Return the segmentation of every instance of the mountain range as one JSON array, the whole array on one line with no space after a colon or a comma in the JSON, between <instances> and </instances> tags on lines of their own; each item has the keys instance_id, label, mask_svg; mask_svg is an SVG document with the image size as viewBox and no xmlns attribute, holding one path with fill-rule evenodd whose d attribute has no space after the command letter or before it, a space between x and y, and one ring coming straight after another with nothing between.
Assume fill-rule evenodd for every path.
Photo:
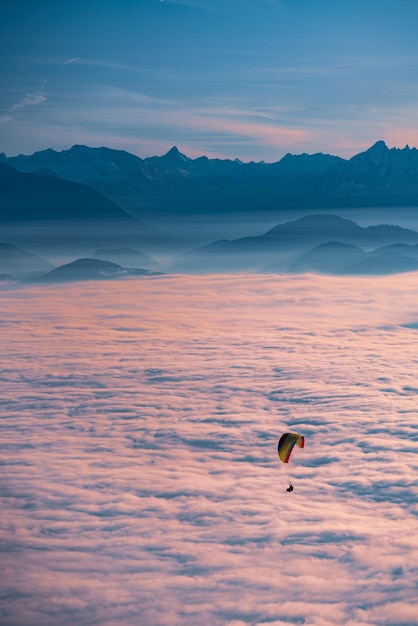
<instances>
[{"instance_id":1,"label":"mountain range","mask_svg":"<svg viewBox=\"0 0 418 626\"><path fill-rule=\"evenodd\" d=\"M54 277L122 276L155 271L188 272L316 272L336 274L389 273L418 270L418 232L397 226L384 224L365 227L341 216L348 208L369 207L368 220L373 223L373 207L407 206L418 207L418 152L417 148L389 149L383 141L378 141L367 150L347 160L327 154L286 155L276 163L244 163L238 160L199 158L191 159L174 147L165 156L142 159L125 151L77 146L59 152L49 149L26 156L9 157L0 153L0 221L2 228L0 255L0 273L3 279L42 275L52 271ZM191 234L190 219L210 215L218 225L243 222L246 212L255 216L248 236L221 240L205 231L205 219L195 221L201 232ZM42 256L53 250L57 257L83 260L68 269L55 271L50 263L18 247L26 244ZM259 235L252 234L261 228L260 216L263 211L271 216L269 224L278 224ZM283 223L284 215L298 215L294 210L309 215ZM339 215L332 215L332 209L339 210Z\"/></svg>"},{"instance_id":2,"label":"mountain range","mask_svg":"<svg viewBox=\"0 0 418 626\"><path fill-rule=\"evenodd\" d=\"M0 164L14 168L19 172L40 176L51 185L65 180L93 189L125 211L136 217L146 218L158 214L197 214L202 213L221 214L245 211L278 210L295 208L314 209L357 207L418 206L418 149L406 146L402 149L387 147L384 141L378 141L368 149L348 159L321 153L296 155L288 154L276 163L255 162L245 163L236 159L210 159L204 156L193 159L183 154L175 146L163 156L143 159L125 151L79 145L60 152L49 149L26 156L7 157L4 153L0 153Z\"/></svg>"},{"instance_id":3,"label":"mountain range","mask_svg":"<svg viewBox=\"0 0 418 626\"><path fill-rule=\"evenodd\" d=\"M0 280L40 280L44 282L58 282L74 280L100 280L159 274L163 271L186 273L228 273L241 272L264 273L304 273L309 272L336 275L374 275L418 271L418 232L396 226L382 225L362 227L352 221L333 215L309 215L277 226L262 235L231 240L220 240L175 257L169 266L164 268L156 261L137 249L120 248L97 249L90 258L80 258L55 268L47 261L10 244L0 244Z\"/></svg>"},{"instance_id":4,"label":"mountain range","mask_svg":"<svg viewBox=\"0 0 418 626\"><path fill-rule=\"evenodd\" d=\"M176 272L198 273L211 272L240 272L244 271L259 272L312 272L332 274L352 273L357 274L395 273L399 271L410 271L418 269L418 232L392 225L381 225L362 227L350 220L334 215L309 215L287 223L280 224L261 235L230 240L219 240L177 256L171 263L170 270ZM383 266L379 269L377 260L379 256Z\"/></svg>"}]
</instances>

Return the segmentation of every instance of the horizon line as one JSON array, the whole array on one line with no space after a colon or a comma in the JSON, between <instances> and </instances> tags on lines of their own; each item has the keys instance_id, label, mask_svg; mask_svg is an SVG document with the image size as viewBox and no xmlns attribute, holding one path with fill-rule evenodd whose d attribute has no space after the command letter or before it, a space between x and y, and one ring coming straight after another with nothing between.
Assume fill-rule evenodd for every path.
<instances>
[{"instance_id":1,"label":"horizon line","mask_svg":"<svg viewBox=\"0 0 418 626\"><path fill-rule=\"evenodd\" d=\"M68 148L58 150L48 147L41 150L37 150L30 154L19 153L9 157L5 152L0 153L7 159L12 159L20 157L29 157L44 152L50 151L56 153L68 152L76 148L86 148L90 150L98 150L103 149L120 152L125 152L141 160L145 160L155 158L163 158L172 152L175 152L191 161L193 161L204 158L211 160L227 161L238 162L242 164L274 164L279 162L288 156L312 156L321 155L335 157L345 161L349 161L353 158L370 150L379 144L383 144L387 150L418 150L415 146L410 147L408 143L402 148L394 146L389 148L384 140L379 139L367 148L349 158L345 158L338 155L327 152L319 152L309 153L305 152L297 153L288 152L277 161L267 161L263 160L257 161L252 160L248 161L244 161L237 157L233 158L209 157L204 154L193 158L184 153L175 144L162 155L153 155L145 157L141 157L138 155L125 149L113 148L104 145L98 146L90 146L86 144L81 144L77 143Z\"/></svg>"}]
</instances>

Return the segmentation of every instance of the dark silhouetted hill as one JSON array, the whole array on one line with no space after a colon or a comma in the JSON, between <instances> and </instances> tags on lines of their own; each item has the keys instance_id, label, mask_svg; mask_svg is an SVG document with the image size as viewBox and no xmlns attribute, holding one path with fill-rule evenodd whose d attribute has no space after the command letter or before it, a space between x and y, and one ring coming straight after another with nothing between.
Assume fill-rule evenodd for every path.
<instances>
[{"instance_id":1,"label":"dark silhouetted hill","mask_svg":"<svg viewBox=\"0 0 418 626\"><path fill-rule=\"evenodd\" d=\"M82 258L56 268L42 276L39 280L42 282L60 282L90 280L105 280L121 278L132 276L150 276L160 274L160 272L154 272L150 270L140 268L128 269L114 263L98 259L86 258Z\"/></svg>"},{"instance_id":2,"label":"dark silhouetted hill","mask_svg":"<svg viewBox=\"0 0 418 626\"><path fill-rule=\"evenodd\" d=\"M81 184L61 179L55 176L19 172L14 168L4 164L0 164L0 221L20 221L72 219L129 220L133 221L132 217L113 202L95 190Z\"/></svg>"}]
</instances>

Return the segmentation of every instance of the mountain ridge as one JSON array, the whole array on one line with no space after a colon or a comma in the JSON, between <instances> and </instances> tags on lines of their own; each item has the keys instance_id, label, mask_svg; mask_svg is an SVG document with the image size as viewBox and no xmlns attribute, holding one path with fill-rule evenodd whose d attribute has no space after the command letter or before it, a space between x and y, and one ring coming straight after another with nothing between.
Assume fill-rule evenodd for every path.
<instances>
[{"instance_id":1,"label":"mountain ridge","mask_svg":"<svg viewBox=\"0 0 418 626\"><path fill-rule=\"evenodd\" d=\"M328 265L329 273L333 273L334 257L342 252L347 256L356 252L353 248L361 249L362 253L366 254L384 246L392 244L418 245L418 232L397 226L385 225L362 227L355 222L338 216L317 214L303 217L290 222L280 224L261 235L228 240L219 240L177 256L171 264L171 271L194 273L218 272L227 273L240 271L263 272L269 271L288 272L290 268L308 267L312 257L316 256L315 267ZM408 249L383 251L399 257L408 253ZM343 267L343 262L341 258L338 266ZM323 257L318 261L319 256Z\"/></svg>"},{"instance_id":2,"label":"mountain ridge","mask_svg":"<svg viewBox=\"0 0 418 626\"><path fill-rule=\"evenodd\" d=\"M348 159L322 153L296 155L289 153L276 162L270 163L201 157L189 158L174 145L165 155L142 158L125 151L102 147L98 148L76 145L60 152L48 149L33 154L10 157L0 153L0 162L15 167L18 171L34 173L42 169L50 171L59 177L86 185L98 191L127 211L136 210L139 216L156 213L232 212L258 209L275 210L286 208L328 208L394 206L418 206L418 150L407 145L403 148L388 148L383 140L379 140L366 150Z\"/></svg>"}]
</instances>

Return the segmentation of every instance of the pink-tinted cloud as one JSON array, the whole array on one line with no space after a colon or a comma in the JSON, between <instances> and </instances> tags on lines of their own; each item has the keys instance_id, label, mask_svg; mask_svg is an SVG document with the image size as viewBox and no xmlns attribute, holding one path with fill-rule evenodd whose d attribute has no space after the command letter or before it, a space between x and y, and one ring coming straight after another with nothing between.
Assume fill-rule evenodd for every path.
<instances>
[{"instance_id":1,"label":"pink-tinted cloud","mask_svg":"<svg viewBox=\"0 0 418 626\"><path fill-rule=\"evenodd\" d=\"M416 274L379 278L337 278L313 276L169 276L139 280L44 287L6 288L0 290L3 368L1 374L2 460L0 533L3 575L1 608L3 623L37 625L196 624L230 625L303 623L315 626L389 626L413 623L416 610L418 543L415 530L418 508L416 399ZM288 467L277 461L277 438L287 429L305 433L307 447L295 450ZM290 480L295 492L285 493Z\"/></svg>"}]
</instances>

